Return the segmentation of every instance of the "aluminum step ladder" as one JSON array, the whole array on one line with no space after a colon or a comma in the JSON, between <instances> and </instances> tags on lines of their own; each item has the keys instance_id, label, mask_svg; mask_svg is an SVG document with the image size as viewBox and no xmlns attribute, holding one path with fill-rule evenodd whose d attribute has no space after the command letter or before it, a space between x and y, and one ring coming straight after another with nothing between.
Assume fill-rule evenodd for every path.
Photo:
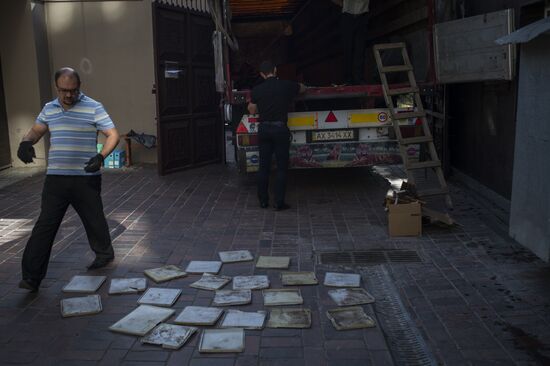
<instances>
[{"instance_id":1,"label":"aluminum step ladder","mask_svg":"<svg viewBox=\"0 0 550 366\"><path fill-rule=\"evenodd\" d=\"M413 69L405 43L378 44L374 46L374 53L383 88L383 92L386 103L391 115L396 136L398 141L403 162L407 175L409 187L416 196L421 199L425 197L444 195L446 204L449 209L453 208L452 202L442 168L441 162L438 156L431 132L427 120L426 115L420 95L420 91L415 78ZM439 188L421 190L416 187L416 183L414 175L415 170L433 168L439 183ZM416 118L421 121L423 133L425 135L419 137L403 138L399 124L399 120L407 119ZM413 144L426 144L430 160L419 162L413 162L408 158L407 147ZM413 93L415 106L414 111L404 112L397 111L392 97ZM382 61L381 52L390 50L400 50L404 64L399 65L385 66ZM405 87L390 89L387 76L388 73L407 73L409 86Z\"/></svg>"}]
</instances>

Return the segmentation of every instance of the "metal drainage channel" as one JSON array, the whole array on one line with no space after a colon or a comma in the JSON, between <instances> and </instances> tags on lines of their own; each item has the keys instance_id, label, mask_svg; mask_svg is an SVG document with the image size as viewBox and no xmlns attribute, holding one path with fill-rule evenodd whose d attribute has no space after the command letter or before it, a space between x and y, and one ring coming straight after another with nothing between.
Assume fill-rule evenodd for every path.
<instances>
[{"instance_id":1,"label":"metal drainage channel","mask_svg":"<svg viewBox=\"0 0 550 366\"><path fill-rule=\"evenodd\" d=\"M373 305L377 319L379 325L384 332L393 358L396 365L401 366L412 366L437 365L435 358L406 309L402 301L390 275L384 265L379 265L375 266L358 268L366 282L367 290L377 299Z\"/></svg>"},{"instance_id":2,"label":"metal drainage channel","mask_svg":"<svg viewBox=\"0 0 550 366\"><path fill-rule=\"evenodd\" d=\"M377 300L372 304L380 329L383 331L395 364L399 366L437 366L436 359L407 311L394 284L393 280L386 267L387 264L421 263L422 259L415 250L384 249L374 249L374 250L338 252L324 252L318 254L318 263L322 265L338 265L342 269L350 265L355 267L365 280L367 289Z\"/></svg>"}]
</instances>

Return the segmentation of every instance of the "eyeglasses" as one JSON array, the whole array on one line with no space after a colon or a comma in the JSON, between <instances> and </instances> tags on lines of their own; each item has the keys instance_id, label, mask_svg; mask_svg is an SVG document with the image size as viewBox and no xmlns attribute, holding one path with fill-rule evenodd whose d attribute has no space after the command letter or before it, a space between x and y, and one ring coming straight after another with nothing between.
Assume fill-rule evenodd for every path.
<instances>
[{"instance_id":1,"label":"eyeglasses","mask_svg":"<svg viewBox=\"0 0 550 366\"><path fill-rule=\"evenodd\" d=\"M57 91L62 94L66 94L75 95L79 94L79 88L71 89L69 89L57 88Z\"/></svg>"}]
</instances>

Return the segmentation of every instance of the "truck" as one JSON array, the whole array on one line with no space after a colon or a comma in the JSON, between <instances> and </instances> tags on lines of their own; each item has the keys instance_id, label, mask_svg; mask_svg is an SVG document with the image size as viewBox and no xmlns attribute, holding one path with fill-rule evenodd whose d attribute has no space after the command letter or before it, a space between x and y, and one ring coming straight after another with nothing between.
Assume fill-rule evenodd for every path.
<instances>
[{"instance_id":1,"label":"truck","mask_svg":"<svg viewBox=\"0 0 550 366\"><path fill-rule=\"evenodd\" d=\"M339 9L329 1L326 2L302 2L302 8L288 21L261 17L265 9L259 3L245 11L246 17L230 23L239 44L239 50L230 52L226 46L225 101L226 121L231 127L235 158L239 171L243 173L257 172L259 164L258 129L258 115L248 115L246 106L250 99L250 90L261 81L255 67L264 59L270 59L277 64L279 76L283 79L303 82L308 86L306 93L297 97L288 118L288 125L292 136L289 165L291 169L362 167L389 164L398 164L402 162L402 156L394 133L390 114L384 102L382 88L378 81L364 85L342 85L338 67L328 64L318 67L314 65L304 66L305 74L297 68L299 54L291 50L296 47L296 40L311 34L310 29L298 27L306 11L315 12L321 9ZM404 136L414 136L419 121L412 119L400 121ZM412 145L406 150L410 158L416 158L420 155L419 146ZM240 1L233 1L225 6L238 7L225 12L239 13ZM329 37L339 36L336 28L332 25ZM409 110L411 106L404 101L402 105L404 111ZM332 49L326 49L329 55L338 47L333 45ZM332 16L329 20L337 21L337 17ZM311 68L318 70L311 73Z\"/></svg>"}]
</instances>

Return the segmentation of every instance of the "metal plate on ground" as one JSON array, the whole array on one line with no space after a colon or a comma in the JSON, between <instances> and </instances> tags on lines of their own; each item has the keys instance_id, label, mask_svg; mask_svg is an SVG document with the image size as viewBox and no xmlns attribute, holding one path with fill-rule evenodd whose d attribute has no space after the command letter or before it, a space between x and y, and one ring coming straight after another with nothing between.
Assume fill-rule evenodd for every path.
<instances>
[{"instance_id":1,"label":"metal plate on ground","mask_svg":"<svg viewBox=\"0 0 550 366\"><path fill-rule=\"evenodd\" d=\"M202 277L197 281L191 284L190 283L190 287L196 288L198 289L209 290L213 291L218 290L225 286L225 285L231 281L231 277L213 275L208 273L204 273Z\"/></svg>"},{"instance_id":2,"label":"metal plate on ground","mask_svg":"<svg viewBox=\"0 0 550 366\"><path fill-rule=\"evenodd\" d=\"M290 257L278 256L260 256L256 264L256 268L279 269L285 269L289 267L290 263Z\"/></svg>"},{"instance_id":3,"label":"metal plate on ground","mask_svg":"<svg viewBox=\"0 0 550 366\"><path fill-rule=\"evenodd\" d=\"M80 276L78 275L73 277L69 283L62 289L63 292L80 293L93 293L97 291L106 280L106 276Z\"/></svg>"},{"instance_id":4,"label":"metal plate on ground","mask_svg":"<svg viewBox=\"0 0 550 366\"><path fill-rule=\"evenodd\" d=\"M271 310L269 320L267 324L268 328L311 328L311 311L308 309L280 308L276 308Z\"/></svg>"},{"instance_id":5,"label":"metal plate on ground","mask_svg":"<svg viewBox=\"0 0 550 366\"><path fill-rule=\"evenodd\" d=\"M157 283L163 282L184 277L188 274L182 270L178 267L174 265L167 265L162 267L151 269L144 270L144 274L150 278Z\"/></svg>"},{"instance_id":6,"label":"metal plate on ground","mask_svg":"<svg viewBox=\"0 0 550 366\"><path fill-rule=\"evenodd\" d=\"M240 305L249 304L251 301L251 290L220 290L215 292L215 296L212 305L217 306L223 306Z\"/></svg>"},{"instance_id":7,"label":"metal plate on ground","mask_svg":"<svg viewBox=\"0 0 550 366\"><path fill-rule=\"evenodd\" d=\"M269 280L267 276L263 275L258 275L254 276L235 276L233 279L233 290L245 290L247 289L252 290L265 289L269 288Z\"/></svg>"},{"instance_id":8,"label":"metal plate on ground","mask_svg":"<svg viewBox=\"0 0 550 366\"><path fill-rule=\"evenodd\" d=\"M63 299L61 301L61 311L62 317L71 317L85 315L90 315L99 313L102 311L102 307L101 300L100 296L96 294L83 297L79 297Z\"/></svg>"},{"instance_id":9,"label":"metal plate on ground","mask_svg":"<svg viewBox=\"0 0 550 366\"><path fill-rule=\"evenodd\" d=\"M181 289L157 288L149 288L142 296L138 301L138 304L143 304L159 306L165 307L169 307L173 305L176 301L180 295L182 291Z\"/></svg>"},{"instance_id":10,"label":"metal plate on ground","mask_svg":"<svg viewBox=\"0 0 550 366\"><path fill-rule=\"evenodd\" d=\"M253 256L249 250L240 250L236 251L228 251L220 252L218 253L221 261L224 263L231 263L247 261L251 261L253 260Z\"/></svg>"},{"instance_id":11,"label":"metal plate on ground","mask_svg":"<svg viewBox=\"0 0 550 366\"><path fill-rule=\"evenodd\" d=\"M335 328L338 330L346 330L368 328L375 327L376 325L375 321L369 316L365 314L363 308L358 306L354 306L356 307L351 307L334 309L328 310L326 314Z\"/></svg>"},{"instance_id":12,"label":"metal plate on ground","mask_svg":"<svg viewBox=\"0 0 550 366\"><path fill-rule=\"evenodd\" d=\"M369 304L375 302L374 297L362 288L344 288L342 289L337 289L329 290L328 294L338 306L349 306L365 304Z\"/></svg>"},{"instance_id":13,"label":"metal plate on ground","mask_svg":"<svg viewBox=\"0 0 550 366\"><path fill-rule=\"evenodd\" d=\"M140 305L140 306L108 328L112 331L131 335L144 336L155 327L155 326L164 321L174 314L175 310L155 306L145 305Z\"/></svg>"},{"instance_id":14,"label":"metal plate on ground","mask_svg":"<svg viewBox=\"0 0 550 366\"><path fill-rule=\"evenodd\" d=\"M267 306L296 305L303 304L303 299L301 293L299 289L273 289L269 290L263 290L264 305Z\"/></svg>"},{"instance_id":15,"label":"metal plate on ground","mask_svg":"<svg viewBox=\"0 0 550 366\"><path fill-rule=\"evenodd\" d=\"M256 329L263 329L267 313L265 311L249 312L245 312L237 310L227 310L223 319L220 325L221 328L233 328Z\"/></svg>"},{"instance_id":16,"label":"metal plate on ground","mask_svg":"<svg viewBox=\"0 0 550 366\"><path fill-rule=\"evenodd\" d=\"M141 292L145 290L147 286L147 282L145 278L122 278L118 279L112 279L110 285L108 293L109 295L122 294L133 294Z\"/></svg>"},{"instance_id":17,"label":"metal plate on ground","mask_svg":"<svg viewBox=\"0 0 550 366\"><path fill-rule=\"evenodd\" d=\"M186 273L201 274L206 273L217 274L222 266L222 262L218 261L191 261L188 265L186 269Z\"/></svg>"},{"instance_id":18,"label":"metal plate on ground","mask_svg":"<svg viewBox=\"0 0 550 366\"><path fill-rule=\"evenodd\" d=\"M187 341L198 329L194 327L162 323L155 327L151 332L141 339L141 342L149 344L160 345L166 349L180 349Z\"/></svg>"},{"instance_id":19,"label":"metal plate on ground","mask_svg":"<svg viewBox=\"0 0 550 366\"><path fill-rule=\"evenodd\" d=\"M230 328L226 329L205 329L202 334L199 346L199 352L204 353L213 353L236 352L242 352L244 349L244 330L239 328Z\"/></svg>"},{"instance_id":20,"label":"metal plate on ground","mask_svg":"<svg viewBox=\"0 0 550 366\"><path fill-rule=\"evenodd\" d=\"M223 313L223 310L218 308L195 306L186 306L183 310L176 318L173 322L179 324L194 325L214 325Z\"/></svg>"},{"instance_id":21,"label":"metal plate on ground","mask_svg":"<svg viewBox=\"0 0 550 366\"><path fill-rule=\"evenodd\" d=\"M361 278L359 274L347 273L337 273L327 272L325 276L324 285L334 287L360 287L360 282Z\"/></svg>"},{"instance_id":22,"label":"metal plate on ground","mask_svg":"<svg viewBox=\"0 0 550 366\"><path fill-rule=\"evenodd\" d=\"M281 275L282 284L286 286L299 285L317 285L318 281L314 272L282 272Z\"/></svg>"}]
</instances>

